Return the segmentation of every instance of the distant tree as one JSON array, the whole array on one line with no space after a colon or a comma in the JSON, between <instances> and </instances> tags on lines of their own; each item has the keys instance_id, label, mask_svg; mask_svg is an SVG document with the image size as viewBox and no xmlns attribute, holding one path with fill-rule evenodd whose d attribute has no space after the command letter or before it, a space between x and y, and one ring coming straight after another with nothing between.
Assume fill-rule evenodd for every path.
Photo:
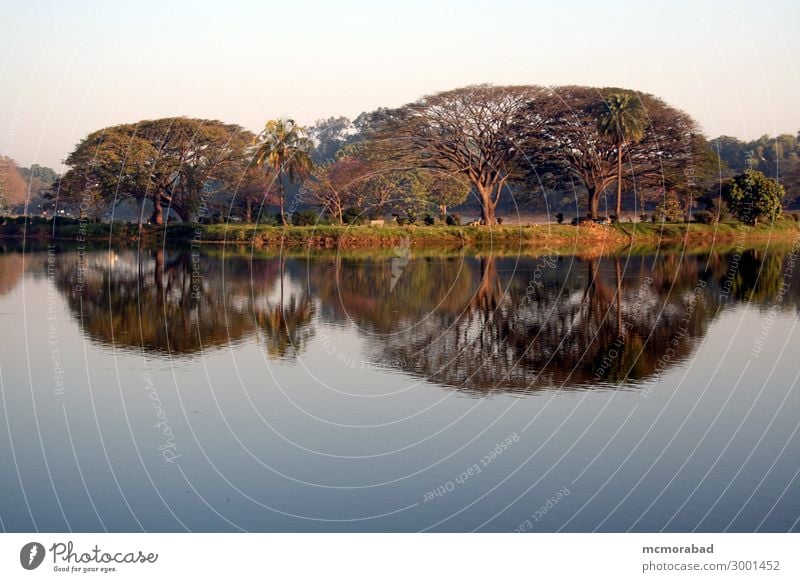
<instances>
[{"instance_id":1,"label":"distant tree","mask_svg":"<svg viewBox=\"0 0 800 582\"><path fill-rule=\"evenodd\" d=\"M520 151L513 131L532 96L541 89L527 86L503 86L477 85L444 92L429 96L397 109L378 112L375 116L376 128L372 133L373 139L390 152L393 159L399 164L408 167L462 174L472 187L480 203L483 222L488 225L496 224L495 211L503 190L511 180L519 176Z\"/></svg>"},{"instance_id":2,"label":"distant tree","mask_svg":"<svg viewBox=\"0 0 800 582\"><path fill-rule=\"evenodd\" d=\"M723 197L731 211L740 221L755 226L762 217L768 220L775 220L782 212L781 201L785 194L784 188L774 179L766 177L763 173L753 170L748 170L730 180L723 188Z\"/></svg>"},{"instance_id":3,"label":"distant tree","mask_svg":"<svg viewBox=\"0 0 800 582\"><path fill-rule=\"evenodd\" d=\"M25 180L15 162L11 159L4 156L0 156L0 214L6 214L8 207L23 204L27 197L28 188Z\"/></svg>"},{"instance_id":4,"label":"distant tree","mask_svg":"<svg viewBox=\"0 0 800 582\"><path fill-rule=\"evenodd\" d=\"M784 187L788 197L784 202L788 205L797 205L800 201L800 135L782 134L775 137L765 135L748 142L729 136L721 136L711 140L710 145L713 153L724 166L721 175L726 179L749 169L761 171L768 177L777 179Z\"/></svg>"},{"instance_id":5,"label":"distant tree","mask_svg":"<svg viewBox=\"0 0 800 582\"><path fill-rule=\"evenodd\" d=\"M310 155L314 143L306 136L306 130L290 119L268 120L263 131L255 138L254 142L257 147L254 159L256 165L269 167L276 175L281 220L283 225L287 225L284 207L285 201L285 182L293 183L302 180L309 175L313 168L313 164Z\"/></svg>"},{"instance_id":6,"label":"distant tree","mask_svg":"<svg viewBox=\"0 0 800 582\"><path fill-rule=\"evenodd\" d=\"M316 121L308 130L308 135L313 141L315 145L311 153L312 160L316 164L324 164L334 162L340 150L357 139L358 132L353 122L346 117L329 117L329 118Z\"/></svg>"},{"instance_id":7,"label":"distant tree","mask_svg":"<svg viewBox=\"0 0 800 582\"><path fill-rule=\"evenodd\" d=\"M619 221L621 214L623 179L623 158L629 145L638 142L643 138L647 122L646 113L639 98L633 93L618 93L614 92L605 98L606 111L602 113L598 121L598 128L601 134L611 139L616 149L617 177L616 217Z\"/></svg>"},{"instance_id":8,"label":"distant tree","mask_svg":"<svg viewBox=\"0 0 800 582\"><path fill-rule=\"evenodd\" d=\"M352 206L352 192L350 187L354 179L358 179L351 172L352 166L348 160L344 159L339 161L315 166L309 179L304 183L302 191L305 199L316 205L321 206L336 223L344 224L344 213L346 209Z\"/></svg>"}]
</instances>

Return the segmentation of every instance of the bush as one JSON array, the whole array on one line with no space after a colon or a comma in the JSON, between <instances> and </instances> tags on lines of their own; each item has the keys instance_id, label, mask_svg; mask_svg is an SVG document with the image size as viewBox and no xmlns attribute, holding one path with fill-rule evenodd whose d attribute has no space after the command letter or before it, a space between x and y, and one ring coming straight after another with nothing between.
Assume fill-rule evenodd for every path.
<instances>
[{"instance_id":1,"label":"bush","mask_svg":"<svg viewBox=\"0 0 800 582\"><path fill-rule=\"evenodd\" d=\"M556 220L558 224L562 224L565 218L563 213L561 212L560 212L555 215Z\"/></svg>"},{"instance_id":2,"label":"bush","mask_svg":"<svg viewBox=\"0 0 800 582\"><path fill-rule=\"evenodd\" d=\"M497 217L496 220L498 225L502 225L504 221L503 217Z\"/></svg>"},{"instance_id":3,"label":"bush","mask_svg":"<svg viewBox=\"0 0 800 582\"><path fill-rule=\"evenodd\" d=\"M446 224L449 226L460 226L461 222L461 216L458 214L448 214L446 217Z\"/></svg>"},{"instance_id":4,"label":"bush","mask_svg":"<svg viewBox=\"0 0 800 582\"><path fill-rule=\"evenodd\" d=\"M410 211L406 213L408 214L406 219L408 224L412 224L410 225L416 224L418 218L415 212Z\"/></svg>"},{"instance_id":5,"label":"bush","mask_svg":"<svg viewBox=\"0 0 800 582\"><path fill-rule=\"evenodd\" d=\"M701 210L703 211L698 211L693 214L694 221L700 224L712 224L716 222L716 217L711 211L705 210Z\"/></svg>"},{"instance_id":6,"label":"bush","mask_svg":"<svg viewBox=\"0 0 800 582\"><path fill-rule=\"evenodd\" d=\"M682 220L684 213L681 203L676 197L668 195L657 206L653 215L653 222L677 222Z\"/></svg>"},{"instance_id":7,"label":"bush","mask_svg":"<svg viewBox=\"0 0 800 582\"><path fill-rule=\"evenodd\" d=\"M292 224L295 226L312 226L317 224L319 217L318 213L316 211L309 209L295 212L292 215Z\"/></svg>"},{"instance_id":8,"label":"bush","mask_svg":"<svg viewBox=\"0 0 800 582\"><path fill-rule=\"evenodd\" d=\"M431 214L426 214L423 218L423 223L427 226L432 226L435 224L436 220Z\"/></svg>"},{"instance_id":9,"label":"bush","mask_svg":"<svg viewBox=\"0 0 800 582\"><path fill-rule=\"evenodd\" d=\"M363 224L364 220L364 217L362 213L359 209L352 207L346 209L343 213L343 220L345 224L356 225Z\"/></svg>"},{"instance_id":10,"label":"bush","mask_svg":"<svg viewBox=\"0 0 800 582\"><path fill-rule=\"evenodd\" d=\"M800 222L800 212L795 212L790 215L795 222Z\"/></svg>"},{"instance_id":11,"label":"bush","mask_svg":"<svg viewBox=\"0 0 800 582\"><path fill-rule=\"evenodd\" d=\"M646 222L648 221L649 215L645 213L642 213L639 218L640 222Z\"/></svg>"}]
</instances>

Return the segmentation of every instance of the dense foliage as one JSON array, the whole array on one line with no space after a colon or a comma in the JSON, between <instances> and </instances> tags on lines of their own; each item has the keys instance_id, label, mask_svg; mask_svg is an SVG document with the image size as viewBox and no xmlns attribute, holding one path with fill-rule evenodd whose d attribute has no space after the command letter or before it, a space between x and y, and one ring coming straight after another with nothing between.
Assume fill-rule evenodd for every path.
<instances>
[{"instance_id":1,"label":"dense foliage","mask_svg":"<svg viewBox=\"0 0 800 582\"><path fill-rule=\"evenodd\" d=\"M723 188L723 197L731 211L740 221L753 225L757 225L759 219L775 220L782 212L781 201L784 196L784 188L776 180L766 177L763 173L753 170L748 170L736 176Z\"/></svg>"},{"instance_id":2,"label":"dense foliage","mask_svg":"<svg viewBox=\"0 0 800 582\"><path fill-rule=\"evenodd\" d=\"M454 223L450 209L471 202L480 210L480 224L500 224L499 208L557 211L600 217L602 201L616 190L615 204L605 212L618 218L624 209L652 210L655 221L718 220L725 217L725 202L737 217L751 223L778 215L782 202L792 202L800 193L800 145L796 136L786 135L746 142L723 136L708 143L691 117L655 96L622 88L511 86L476 85L429 95L401 107L364 113L353 120L332 116L306 128L289 119L269 120L260 135L221 121L175 117L107 127L85 137L66 158L67 172L61 179L51 170L37 166L22 170L7 159L0 166L5 204L22 201L27 190L46 194L57 206L85 218L106 218L116 207L126 205L139 223L148 218L157 225L169 220L214 222L309 223L311 214L300 214L311 206L318 221L341 224L392 217L400 224ZM753 206L750 215L743 212L744 203ZM780 183L790 192L785 201Z\"/></svg>"}]
</instances>

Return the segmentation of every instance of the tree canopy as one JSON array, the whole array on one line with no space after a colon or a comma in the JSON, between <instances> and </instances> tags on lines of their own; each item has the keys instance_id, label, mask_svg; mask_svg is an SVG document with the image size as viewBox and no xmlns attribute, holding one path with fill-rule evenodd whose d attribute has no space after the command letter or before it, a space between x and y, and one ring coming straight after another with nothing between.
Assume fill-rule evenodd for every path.
<instances>
[{"instance_id":1,"label":"tree canopy","mask_svg":"<svg viewBox=\"0 0 800 582\"><path fill-rule=\"evenodd\" d=\"M142 121L138 123L114 126L94 132L81 141L65 162L69 169L60 185L64 194L74 199L98 196L115 204L130 197L138 202L140 221L144 200L150 200L153 205L152 221L162 225L165 212L173 211L184 221L190 220L199 208L204 187L208 190L209 184L232 182L241 171L246 160L246 151L253 138L253 134L236 125L210 120L177 117Z\"/></svg>"},{"instance_id":2,"label":"tree canopy","mask_svg":"<svg viewBox=\"0 0 800 582\"><path fill-rule=\"evenodd\" d=\"M723 197L731 211L740 221L753 225L757 225L759 219L775 220L782 212L781 201L785 194L783 186L774 179L766 177L763 173L755 170L748 170L732 178L723 188Z\"/></svg>"},{"instance_id":3,"label":"tree canopy","mask_svg":"<svg viewBox=\"0 0 800 582\"><path fill-rule=\"evenodd\" d=\"M496 224L495 211L503 190L510 181L519 176L520 148L513 128L519 124L528 104L542 90L532 86L504 86L477 85L430 95L397 109L383 111L377 117L377 128L372 137L389 150L398 163L420 168L463 174L471 185L481 206L482 222L488 225Z\"/></svg>"}]
</instances>

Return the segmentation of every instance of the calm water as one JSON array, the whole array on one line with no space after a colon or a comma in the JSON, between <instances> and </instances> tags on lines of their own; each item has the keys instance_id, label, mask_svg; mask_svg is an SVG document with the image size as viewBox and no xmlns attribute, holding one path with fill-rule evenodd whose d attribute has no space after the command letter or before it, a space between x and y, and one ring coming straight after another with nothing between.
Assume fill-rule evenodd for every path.
<instances>
[{"instance_id":1,"label":"calm water","mask_svg":"<svg viewBox=\"0 0 800 582\"><path fill-rule=\"evenodd\" d=\"M229 531L630 531L797 531L800 514L800 396L799 263L793 267L791 249L691 255L669 254L607 258L432 255L402 249L379 258L250 255L249 249L79 251L73 247L0 253L0 315L4 337L0 359L0 527L10 531Z\"/></svg>"}]
</instances>

